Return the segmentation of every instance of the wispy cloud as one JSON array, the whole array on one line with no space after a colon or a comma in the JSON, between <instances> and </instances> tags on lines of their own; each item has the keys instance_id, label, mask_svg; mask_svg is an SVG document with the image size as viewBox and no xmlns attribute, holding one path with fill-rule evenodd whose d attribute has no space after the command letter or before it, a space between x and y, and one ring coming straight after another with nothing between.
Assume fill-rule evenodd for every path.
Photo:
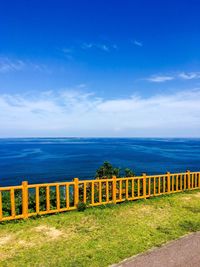
<instances>
[{"instance_id":1,"label":"wispy cloud","mask_svg":"<svg viewBox=\"0 0 200 267\"><path fill-rule=\"evenodd\" d=\"M119 47L115 44L111 44L97 43L83 43L81 46L81 48L86 50L89 49L97 49L101 50L105 52L110 52L112 50L117 50L118 48Z\"/></svg>"},{"instance_id":2,"label":"wispy cloud","mask_svg":"<svg viewBox=\"0 0 200 267\"><path fill-rule=\"evenodd\" d=\"M43 72L49 72L49 68L44 64L34 63L29 60L13 59L6 57L0 57L0 74L3 74L12 72L27 71L27 70Z\"/></svg>"},{"instance_id":3,"label":"wispy cloud","mask_svg":"<svg viewBox=\"0 0 200 267\"><path fill-rule=\"evenodd\" d=\"M62 51L63 53L70 54L74 51L73 50L72 48L63 48Z\"/></svg>"},{"instance_id":4,"label":"wispy cloud","mask_svg":"<svg viewBox=\"0 0 200 267\"><path fill-rule=\"evenodd\" d=\"M174 80L174 77L173 76L169 76L160 75L156 76L152 76L146 79L147 80L151 82L154 82L159 83L169 81Z\"/></svg>"},{"instance_id":5,"label":"wispy cloud","mask_svg":"<svg viewBox=\"0 0 200 267\"><path fill-rule=\"evenodd\" d=\"M89 49L94 47L94 44L92 43L85 43L85 42L81 45L82 49Z\"/></svg>"},{"instance_id":6,"label":"wispy cloud","mask_svg":"<svg viewBox=\"0 0 200 267\"><path fill-rule=\"evenodd\" d=\"M189 73L185 72L183 72L178 75L181 79L187 80L196 79L200 79L200 72L187 72Z\"/></svg>"},{"instance_id":7,"label":"wispy cloud","mask_svg":"<svg viewBox=\"0 0 200 267\"><path fill-rule=\"evenodd\" d=\"M51 73L51 71L47 65L43 64L38 64L29 62L28 64L27 62L27 69L39 72L47 73Z\"/></svg>"},{"instance_id":8,"label":"wispy cloud","mask_svg":"<svg viewBox=\"0 0 200 267\"><path fill-rule=\"evenodd\" d=\"M171 136L200 136L200 87L199 89L184 91L168 95L156 95L146 98L131 96L127 98L109 99L100 98L91 93L85 93L75 90L63 90L59 92L45 91L36 95L18 95L0 94L0 126L0 136L72 136Z\"/></svg>"},{"instance_id":9,"label":"wispy cloud","mask_svg":"<svg viewBox=\"0 0 200 267\"><path fill-rule=\"evenodd\" d=\"M113 44L112 47L117 50L119 49L118 45L117 44Z\"/></svg>"},{"instance_id":10,"label":"wispy cloud","mask_svg":"<svg viewBox=\"0 0 200 267\"><path fill-rule=\"evenodd\" d=\"M109 52L110 50L108 46L104 44L98 44L97 47L102 50L106 52Z\"/></svg>"},{"instance_id":11,"label":"wispy cloud","mask_svg":"<svg viewBox=\"0 0 200 267\"><path fill-rule=\"evenodd\" d=\"M20 70L24 69L24 68L26 64L24 61L20 60L12 60L6 57L0 57L0 73L4 73L16 71L20 71Z\"/></svg>"},{"instance_id":12,"label":"wispy cloud","mask_svg":"<svg viewBox=\"0 0 200 267\"><path fill-rule=\"evenodd\" d=\"M174 80L185 80L200 79L200 72L177 72L169 75L153 75L148 78L145 79L148 81L157 83L164 82Z\"/></svg>"},{"instance_id":13,"label":"wispy cloud","mask_svg":"<svg viewBox=\"0 0 200 267\"><path fill-rule=\"evenodd\" d=\"M74 49L72 48L65 48L67 47L61 49L61 50L64 55L68 60L72 60L73 59L73 55Z\"/></svg>"},{"instance_id":14,"label":"wispy cloud","mask_svg":"<svg viewBox=\"0 0 200 267\"><path fill-rule=\"evenodd\" d=\"M144 44L140 41L134 40L131 42L136 46L142 47L143 45Z\"/></svg>"}]
</instances>

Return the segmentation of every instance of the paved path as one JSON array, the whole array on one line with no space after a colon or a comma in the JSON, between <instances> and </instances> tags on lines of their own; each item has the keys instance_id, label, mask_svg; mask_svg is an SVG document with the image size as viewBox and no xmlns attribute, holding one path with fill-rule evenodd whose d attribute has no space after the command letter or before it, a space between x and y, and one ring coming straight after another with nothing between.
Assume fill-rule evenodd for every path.
<instances>
[{"instance_id":1,"label":"paved path","mask_svg":"<svg viewBox=\"0 0 200 267\"><path fill-rule=\"evenodd\" d=\"M177 240L169 243L159 248L154 249L145 253L133 257L113 266L118 267L200 267L200 232L191 234Z\"/></svg>"}]
</instances>

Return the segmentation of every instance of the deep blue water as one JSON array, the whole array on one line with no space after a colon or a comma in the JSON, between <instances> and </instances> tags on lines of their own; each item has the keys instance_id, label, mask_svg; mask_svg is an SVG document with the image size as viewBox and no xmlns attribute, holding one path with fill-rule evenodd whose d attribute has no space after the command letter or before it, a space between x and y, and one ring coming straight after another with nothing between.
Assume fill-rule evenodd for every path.
<instances>
[{"instance_id":1,"label":"deep blue water","mask_svg":"<svg viewBox=\"0 0 200 267\"><path fill-rule=\"evenodd\" d=\"M138 174L145 172L149 174L165 173L166 171L175 172L180 172L189 169L192 171L200 171L200 139L184 139L136 138L26 138L24 139L0 139L0 186L20 184L23 180L27 180L31 183L35 183L72 180L75 176L81 179L86 179L93 178L96 170L105 160L110 161L114 166L124 168L126 167L131 168Z\"/></svg>"}]
</instances>

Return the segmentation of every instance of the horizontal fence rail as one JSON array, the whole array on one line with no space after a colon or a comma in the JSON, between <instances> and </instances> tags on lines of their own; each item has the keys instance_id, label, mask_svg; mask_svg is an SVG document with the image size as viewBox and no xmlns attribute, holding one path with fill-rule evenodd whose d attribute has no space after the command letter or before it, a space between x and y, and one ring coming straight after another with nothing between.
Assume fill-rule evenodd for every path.
<instances>
[{"instance_id":1,"label":"horizontal fence rail","mask_svg":"<svg viewBox=\"0 0 200 267\"><path fill-rule=\"evenodd\" d=\"M24 219L32 216L49 214L66 211L75 210L80 202L92 206L96 206L104 204L122 202L126 200L134 200L178 192L186 190L200 189L200 172L192 172L188 171L184 173L168 173L161 175L148 175L144 174L141 176L133 177L117 178L114 176L110 179L80 180L77 178L70 182L49 183L43 184L29 184L25 181L19 186L0 187L0 222L15 219Z\"/></svg>"}]
</instances>

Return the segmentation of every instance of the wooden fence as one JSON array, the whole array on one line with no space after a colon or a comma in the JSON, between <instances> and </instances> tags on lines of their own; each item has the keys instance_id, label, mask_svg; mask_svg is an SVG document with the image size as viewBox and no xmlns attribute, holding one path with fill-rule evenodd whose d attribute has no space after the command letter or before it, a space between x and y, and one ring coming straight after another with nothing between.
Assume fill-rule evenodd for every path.
<instances>
[{"instance_id":1,"label":"wooden fence","mask_svg":"<svg viewBox=\"0 0 200 267\"><path fill-rule=\"evenodd\" d=\"M77 209L78 203L82 202L87 204L90 206L95 206L105 204L122 202L126 200L134 200L178 192L195 189L200 189L200 172L192 172L188 171L184 173L168 173L161 175L151 175L151 176L144 174L142 176L134 177L118 178L114 177L110 179L80 180L77 178L70 182L49 183L43 184L29 184L25 181L19 186L0 187L0 222L8 220L27 218L32 216L48 214L73 210Z\"/></svg>"}]
</instances>

